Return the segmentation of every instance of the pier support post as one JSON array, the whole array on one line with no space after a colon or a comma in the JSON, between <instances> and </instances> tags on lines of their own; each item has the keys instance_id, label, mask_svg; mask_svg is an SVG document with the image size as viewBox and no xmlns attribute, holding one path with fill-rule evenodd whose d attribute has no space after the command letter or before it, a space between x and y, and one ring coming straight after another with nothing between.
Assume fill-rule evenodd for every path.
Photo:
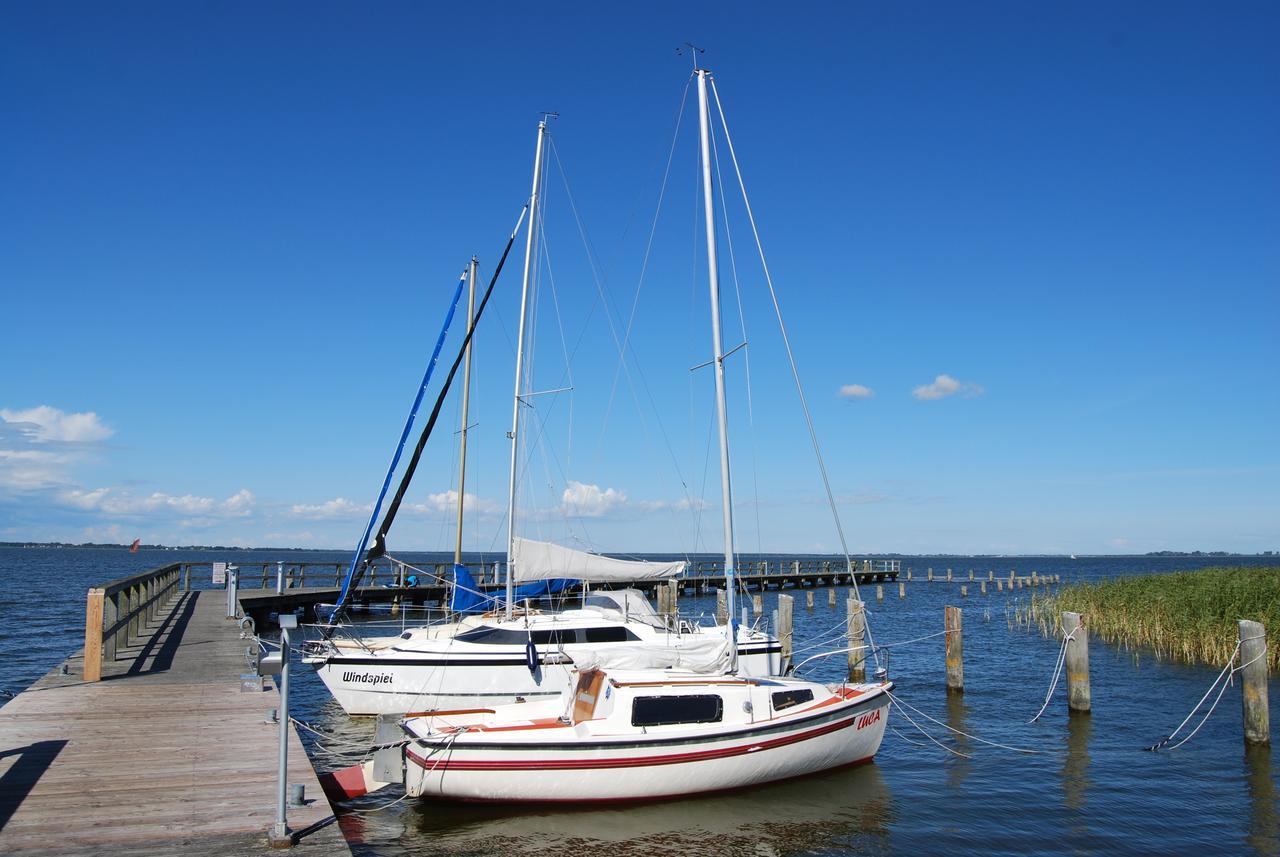
<instances>
[{"instance_id":1,"label":"pier support post","mask_svg":"<svg viewBox=\"0 0 1280 857\"><path fill-rule=\"evenodd\" d=\"M962 611L959 607L946 606L944 624L946 632L945 637L946 684L948 693L963 693L964 686L963 673L963 648Z\"/></svg>"},{"instance_id":2,"label":"pier support post","mask_svg":"<svg viewBox=\"0 0 1280 857\"><path fill-rule=\"evenodd\" d=\"M1065 612L1062 615L1062 625L1064 633L1071 637L1066 646L1065 665L1069 711L1088 713L1091 709L1091 692L1090 685L1087 628L1079 613Z\"/></svg>"},{"instance_id":3,"label":"pier support post","mask_svg":"<svg viewBox=\"0 0 1280 857\"><path fill-rule=\"evenodd\" d=\"M1241 664L1244 735L1246 744L1270 744L1269 724L1267 641L1264 626L1257 621L1239 620L1240 658Z\"/></svg>"},{"instance_id":4,"label":"pier support post","mask_svg":"<svg viewBox=\"0 0 1280 857\"><path fill-rule=\"evenodd\" d=\"M716 620L717 624L723 625L728 623L727 600L727 596L725 590L717 588L715 591L716 597Z\"/></svg>"},{"instance_id":5,"label":"pier support post","mask_svg":"<svg viewBox=\"0 0 1280 857\"><path fill-rule=\"evenodd\" d=\"M794 600L793 596L783 594L778 596L778 607L776 611L776 629L782 648L780 661L781 671L784 676L791 664L793 648L793 626Z\"/></svg>"},{"instance_id":6,"label":"pier support post","mask_svg":"<svg viewBox=\"0 0 1280 857\"><path fill-rule=\"evenodd\" d=\"M865 646L865 619L864 604L851 595L847 600L847 620L848 676L851 681L865 681L865 649L857 647Z\"/></svg>"}]
</instances>

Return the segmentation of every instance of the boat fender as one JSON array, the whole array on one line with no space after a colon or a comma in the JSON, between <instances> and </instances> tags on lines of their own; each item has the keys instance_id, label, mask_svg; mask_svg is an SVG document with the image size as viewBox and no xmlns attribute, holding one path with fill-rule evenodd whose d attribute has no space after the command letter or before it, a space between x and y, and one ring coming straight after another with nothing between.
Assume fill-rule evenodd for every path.
<instances>
[{"instance_id":1,"label":"boat fender","mask_svg":"<svg viewBox=\"0 0 1280 857\"><path fill-rule=\"evenodd\" d=\"M528 668L531 673L536 673L538 666L538 656L536 647L531 638L527 641L525 653L526 655L526 663Z\"/></svg>"}]
</instances>

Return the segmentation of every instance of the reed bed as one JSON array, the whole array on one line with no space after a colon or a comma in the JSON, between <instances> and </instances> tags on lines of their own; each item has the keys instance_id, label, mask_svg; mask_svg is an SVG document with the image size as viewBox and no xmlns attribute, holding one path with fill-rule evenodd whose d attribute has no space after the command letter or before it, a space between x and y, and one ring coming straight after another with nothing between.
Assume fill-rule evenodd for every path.
<instances>
[{"instance_id":1,"label":"reed bed","mask_svg":"<svg viewBox=\"0 0 1280 857\"><path fill-rule=\"evenodd\" d=\"M1107 642L1151 649L1158 658L1190 663L1224 664L1238 643L1238 619L1252 619L1265 625L1268 639L1268 662L1272 671L1280 669L1280 568L1240 568L1236 567L1119 578L1098 582L1068 585L1051 594L1035 596L1018 613L1018 619L1027 626L1037 625L1044 634L1060 635L1059 620L1062 611L1078 612L1083 615L1090 634Z\"/></svg>"}]
</instances>

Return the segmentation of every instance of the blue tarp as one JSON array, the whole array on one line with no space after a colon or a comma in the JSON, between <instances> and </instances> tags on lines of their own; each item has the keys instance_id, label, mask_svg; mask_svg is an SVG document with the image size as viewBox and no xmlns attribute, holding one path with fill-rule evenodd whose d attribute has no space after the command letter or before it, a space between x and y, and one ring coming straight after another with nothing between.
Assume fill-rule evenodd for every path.
<instances>
[{"instance_id":1,"label":"blue tarp","mask_svg":"<svg viewBox=\"0 0 1280 857\"><path fill-rule=\"evenodd\" d=\"M497 595L489 595L482 592L465 565L455 564L453 568L453 584L449 606L452 611L467 613L484 612L498 609L501 605L501 598ZM563 578L537 581L517 587L514 591L515 602L561 593L580 582L576 580Z\"/></svg>"}]
</instances>

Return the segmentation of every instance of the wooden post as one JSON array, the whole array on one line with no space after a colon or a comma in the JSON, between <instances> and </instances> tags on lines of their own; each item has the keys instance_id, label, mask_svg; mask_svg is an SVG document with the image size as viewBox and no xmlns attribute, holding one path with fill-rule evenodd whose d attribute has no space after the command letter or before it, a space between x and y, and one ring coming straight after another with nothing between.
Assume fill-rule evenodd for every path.
<instances>
[{"instance_id":1,"label":"wooden post","mask_svg":"<svg viewBox=\"0 0 1280 857\"><path fill-rule=\"evenodd\" d=\"M912 579L912 569L908 567L907 574L907 581L911 581Z\"/></svg>"},{"instance_id":2,"label":"wooden post","mask_svg":"<svg viewBox=\"0 0 1280 857\"><path fill-rule=\"evenodd\" d=\"M829 590L829 606L833 608L836 607L837 601L837 596L836 589L833 584Z\"/></svg>"},{"instance_id":3,"label":"wooden post","mask_svg":"<svg viewBox=\"0 0 1280 857\"><path fill-rule=\"evenodd\" d=\"M1257 621L1240 620L1238 624L1239 629L1241 673L1242 677L1242 697L1245 744L1270 744L1269 727L1267 643L1264 626Z\"/></svg>"},{"instance_id":4,"label":"wooden post","mask_svg":"<svg viewBox=\"0 0 1280 857\"><path fill-rule=\"evenodd\" d=\"M946 606L944 611L945 643L946 683L948 693L963 693L963 652L962 611L958 607Z\"/></svg>"},{"instance_id":5,"label":"wooden post","mask_svg":"<svg viewBox=\"0 0 1280 857\"><path fill-rule=\"evenodd\" d=\"M901 599L905 598L906 594L906 590L904 582L899 581L898 585L899 597Z\"/></svg>"},{"instance_id":6,"label":"wooden post","mask_svg":"<svg viewBox=\"0 0 1280 857\"><path fill-rule=\"evenodd\" d=\"M960 588L961 597L967 597L967 592L968 588L967 585L962 585Z\"/></svg>"},{"instance_id":7,"label":"wooden post","mask_svg":"<svg viewBox=\"0 0 1280 857\"><path fill-rule=\"evenodd\" d=\"M1011 570L1009 574L1009 589L1011 590L1014 588L1015 572L1014 570Z\"/></svg>"},{"instance_id":8,"label":"wooden post","mask_svg":"<svg viewBox=\"0 0 1280 857\"><path fill-rule=\"evenodd\" d=\"M876 584L876 597L877 601L884 601L884 588L882 584Z\"/></svg>"},{"instance_id":9,"label":"wooden post","mask_svg":"<svg viewBox=\"0 0 1280 857\"><path fill-rule=\"evenodd\" d=\"M987 589L987 581L980 581L980 593L984 596L988 594Z\"/></svg>"},{"instance_id":10,"label":"wooden post","mask_svg":"<svg viewBox=\"0 0 1280 857\"><path fill-rule=\"evenodd\" d=\"M996 580L997 592L1003 592L1004 588L1004 583L1003 579Z\"/></svg>"},{"instance_id":11,"label":"wooden post","mask_svg":"<svg viewBox=\"0 0 1280 857\"><path fill-rule=\"evenodd\" d=\"M101 680L102 664L102 639L105 591L100 588L90 588L87 594L85 628L83 670L82 674L85 682L94 682Z\"/></svg>"},{"instance_id":12,"label":"wooden post","mask_svg":"<svg viewBox=\"0 0 1280 857\"><path fill-rule=\"evenodd\" d=\"M971 582L975 581L974 580L974 572L971 568L968 573L968 580Z\"/></svg>"},{"instance_id":13,"label":"wooden post","mask_svg":"<svg viewBox=\"0 0 1280 857\"><path fill-rule=\"evenodd\" d=\"M658 586L656 590L658 615L667 623L669 628L669 616L670 615L669 602L670 592L665 586Z\"/></svg>"},{"instance_id":14,"label":"wooden post","mask_svg":"<svg viewBox=\"0 0 1280 857\"><path fill-rule=\"evenodd\" d=\"M933 573L932 568L927 568L927 582L933 582Z\"/></svg>"},{"instance_id":15,"label":"wooden post","mask_svg":"<svg viewBox=\"0 0 1280 857\"><path fill-rule=\"evenodd\" d=\"M191 589L190 583L191 581L191 564L186 564L184 567L184 585L183 590L188 593Z\"/></svg>"},{"instance_id":16,"label":"wooden post","mask_svg":"<svg viewBox=\"0 0 1280 857\"><path fill-rule=\"evenodd\" d=\"M716 595L716 623L722 625L727 624L728 620L727 611L727 596L725 590L717 588L715 591Z\"/></svg>"},{"instance_id":17,"label":"wooden post","mask_svg":"<svg viewBox=\"0 0 1280 857\"><path fill-rule=\"evenodd\" d=\"M791 662L793 649L793 624L794 602L793 596L783 594L778 596L777 621L777 632L782 648L780 662L784 675Z\"/></svg>"},{"instance_id":18,"label":"wooden post","mask_svg":"<svg viewBox=\"0 0 1280 857\"><path fill-rule=\"evenodd\" d=\"M988 581L990 581L994 580L994 572L993 570L989 570L988 575Z\"/></svg>"},{"instance_id":19,"label":"wooden post","mask_svg":"<svg viewBox=\"0 0 1280 857\"><path fill-rule=\"evenodd\" d=\"M952 582L953 579L952 570L951 568L947 568L947 576L946 578L947 582Z\"/></svg>"},{"instance_id":20,"label":"wooden post","mask_svg":"<svg viewBox=\"0 0 1280 857\"><path fill-rule=\"evenodd\" d=\"M761 593L757 593L752 596L752 605L754 614L758 616L763 612L763 601Z\"/></svg>"},{"instance_id":21,"label":"wooden post","mask_svg":"<svg viewBox=\"0 0 1280 857\"><path fill-rule=\"evenodd\" d=\"M1067 682L1068 706L1071 712L1089 712L1091 708L1091 698L1088 651L1088 635L1087 628L1079 613L1065 612L1061 615L1064 633L1071 637L1066 646L1065 667Z\"/></svg>"},{"instance_id":22,"label":"wooden post","mask_svg":"<svg viewBox=\"0 0 1280 857\"><path fill-rule=\"evenodd\" d=\"M806 606L807 610L812 611L814 608L814 593L812 589L809 589L806 593Z\"/></svg>"},{"instance_id":23,"label":"wooden post","mask_svg":"<svg viewBox=\"0 0 1280 857\"><path fill-rule=\"evenodd\" d=\"M680 581L672 577L665 583L668 590L668 604L672 620L672 627L678 629L679 623L679 609Z\"/></svg>"},{"instance_id":24,"label":"wooden post","mask_svg":"<svg viewBox=\"0 0 1280 857\"><path fill-rule=\"evenodd\" d=\"M1038 576L1037 572L1033 570L1031 574L1031 583L1032 587L1038 586Z\"/></svg>"},{"instance_id":25,"label":"wooden post","mask_svg":"<svg viewBox=\"0 0 1280 857\"><path fill-rule=\"evenodd\" d=\"M119 598L118 594L104 599L103 630L110 628L116 624L119 618ZM103 646L102 659L108 661L116 660L118 632L114 631L103 635Z\"/></svg>"},{"instance_id":26,"label":"wooden post","mask_svg":"<svg viewBox=\"0 0 1280 857\"><path fill-rule=\"evenodd\" d=\"M865 621L864 604L851 595L847 600L847 618L848 676L851 681L865 681L865 649L857 648L864 645L865 633Z\"/></svg>"}]
</instances>

